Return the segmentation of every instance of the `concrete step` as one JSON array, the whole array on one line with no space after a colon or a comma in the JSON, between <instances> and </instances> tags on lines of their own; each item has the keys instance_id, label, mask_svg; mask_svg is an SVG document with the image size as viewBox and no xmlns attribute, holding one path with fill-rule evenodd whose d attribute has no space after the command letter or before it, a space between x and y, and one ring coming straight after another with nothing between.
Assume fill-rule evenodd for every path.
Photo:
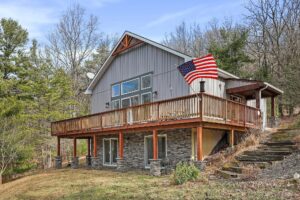
<instances>
[{"instance_id":1,"label":"concrete step","mask_svg":"<svg viewBox=\"0 0 300 200\"><path fill-rule=\"evenodd\" d=\"M222 177L226 179L236 179L240 178L241 174L236 173L228 171L220 170L216 170L216 173Z\"/></svg>"},{"instance_id":2,"label":"concrete step","mask_svg":"<svg viewBox=\"0 0 300 200\"><path fill-rule=\"evenodd\" d=\"M224 171L228 171L240 174L242 174L245 169L241 167L230 166L230 167L223 166L222 169Z\"/></svg>"},{"instance_id":3,"label":"concrete step","mask_svg":"<svg viewBox=\"0 0 300 200\"><path fill-rule=\"evenodd\" d=\"M267 142L261 143L268 146L282 146L291 145L295 145L295 143L291 141L287 140L288 141L273 142Z\"/></svg>"},{"instance_id":4,"label":"concrete step","mask_svg":"<svg viewBox=\"0 0 300 200\"><path fill-rule=\"evenodd\" d=\"M243 152L243 155L258 156L274 155L289 155L293 152L289 151L280 151L272 150L268 149L270 150L261 150L251 151L247 151Z\"/></svg>"},{"instance_id":5,"label":"concrete step","mask_svg":"<svg viewBox=\"0 0 300 200\"><path fill-rule=\"evenodd\" d=\"M270 155L260 156L244 155L239 155L241 156L237 156L236 159L241 162L244 161L260 162L271 161L277 161L285 159L283 155Z\"/></svg>"},{"instance_id":6,"label":"concrete step","mask_svg":"<svg viewBox=\"0 0 300 200\"><path fill-rule=\"evenodd\" d=\"M259 167L260 169L264 169L273 164L272 163L271 161L267 162L260 162L246 161L241 162L246 166L249 165L256 167Z\"/></svg>"}]
</instances>

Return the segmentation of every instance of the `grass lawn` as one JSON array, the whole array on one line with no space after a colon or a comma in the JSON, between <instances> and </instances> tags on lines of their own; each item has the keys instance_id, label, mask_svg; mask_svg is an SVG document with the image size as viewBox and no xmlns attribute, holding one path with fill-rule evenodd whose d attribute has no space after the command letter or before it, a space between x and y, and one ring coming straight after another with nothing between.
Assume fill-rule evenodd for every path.
<instances>
[{"instance_id":1,"label":"grass lawn","mask_svg":"<svg viewBox=\"0 0 300 200\"><path fill-rule=\"evenodd\" d=\"M52 170L38 174L29 176L0 186L0 199L87 199L181 199L297 199L299 194L299 183L295 183L285 180L261 181L251 181L245 182L235 181L213 180L207 181L207 178L200 178L199 181L187 183L179 186L173 185L170 180L170 176L152 177L143 172L132 172L122 173L106 170L94 170L78 169L74 170L68 169Z\"/></svg>"}]
</instances>

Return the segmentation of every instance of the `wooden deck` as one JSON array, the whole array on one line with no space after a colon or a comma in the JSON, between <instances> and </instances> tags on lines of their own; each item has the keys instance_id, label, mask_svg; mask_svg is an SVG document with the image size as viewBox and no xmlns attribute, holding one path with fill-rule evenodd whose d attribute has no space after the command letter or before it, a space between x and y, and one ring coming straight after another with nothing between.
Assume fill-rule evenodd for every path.
<instances>
[{"instance_id":1,"label":"wooden deck","mask_svg":"<svg viewBox=\"0 0 300 200\"><path fill-rule=\"evenodd\" d=\"M260 110L237 102L203 93L199 93L183 97L154 102L146 104L115 110L74 118L53 122L51 124L51 136L68 137L89 137L95 134L106 134L122 130L124 132L159 129L170 128L175 128L194 127L202 124L205 127L219 128L221 129L225 127L233 127L237 130L244 130L247 128L260 128Z\"/></svg>"}]
</instances>

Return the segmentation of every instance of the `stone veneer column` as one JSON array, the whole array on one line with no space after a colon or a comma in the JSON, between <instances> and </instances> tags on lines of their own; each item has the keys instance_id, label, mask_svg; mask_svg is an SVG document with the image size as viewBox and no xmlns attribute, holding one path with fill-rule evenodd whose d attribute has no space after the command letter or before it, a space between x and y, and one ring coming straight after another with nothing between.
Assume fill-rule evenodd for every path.
<instances>
[{"instance_id":1,"label":"stone veneer column","mask_svg":"<svg viewBox=\"0 0 300 200\"><path fill-rule=\"evenodd\" d=\"M150 159L150 175L155 176L160 176L161 174L161 160L159 159Z\"/></svg>"},{"instance_id":2,"label":"stone veneer column","mask_svg":"<svg viewBox=\"0 0 300 200\"><path fill-rule=\"evenodd\" d=\"M78 168L79 164L79 157L73 157L72 160L71 164L71 168L74 169Z\"/></svg>"},{"instance_id":3,"label":"stone veneer column","mask_svg":"<svg viewBox=\"0 0 300 200\"><path fill-rule=\"evenodd\" d=\"M87 167L91 167L92 161L92 157L89 155L87 155L86 158L86 165Z\"/></svg>"},{"instance_id":4,"label":"stone veneer column","mask_svg":"<svg viewBox=\"0 0 300 200\"><path fill-rule=\"evenodd\" d=\"M125 160L122 158L117 158L117 169L118 171L122 171L123 172L127 170Z\"/></svg>"},{"instance_id":5,"label":"stone veneer column","mask_svg":"<svg viewBox=\"0 0 300 200\"><path fill-rule=\"evenodd\" d=\"M91 164L92 168L94 168L95 169L100 167L100 158L98 157L91 157Z\"/></svg>"},{"instance_id":6,"label":"stone veneer column","mask_svg":"<svg viewBox=\"0 0 300 200\"><path fill-rule=\"evenodd\" d=\"M56 156L55 159L55 168L57 169L61 169L62 167L62 156Z\"/></svg>"}]
</instances>

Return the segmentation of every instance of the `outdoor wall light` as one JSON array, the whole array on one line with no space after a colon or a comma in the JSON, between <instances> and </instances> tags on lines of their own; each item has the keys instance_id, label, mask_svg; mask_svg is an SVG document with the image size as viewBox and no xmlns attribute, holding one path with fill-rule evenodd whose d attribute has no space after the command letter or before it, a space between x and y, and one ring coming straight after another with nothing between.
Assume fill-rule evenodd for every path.
<instances>
[{"instance_id":1,"label":"outdoor wall light","mask_svg":"<svg viewBox=\"0 0 300 200\"><path fill-rule=\"evenodd\" d=\"M105 108L109 108L110 103L108 102L105 103Z\"/></svg>"},{"instance_id":2,"label":"outdoor wall light","mask_svg":"<svg viewBox=\"0 0 300 200\"><path fill-rule=\"evenodd\" d=\"M158 93L159 92L155 91L152 93L153 97L153 98L157 98L158 94Z\"/></svg>"}]
</instances>

